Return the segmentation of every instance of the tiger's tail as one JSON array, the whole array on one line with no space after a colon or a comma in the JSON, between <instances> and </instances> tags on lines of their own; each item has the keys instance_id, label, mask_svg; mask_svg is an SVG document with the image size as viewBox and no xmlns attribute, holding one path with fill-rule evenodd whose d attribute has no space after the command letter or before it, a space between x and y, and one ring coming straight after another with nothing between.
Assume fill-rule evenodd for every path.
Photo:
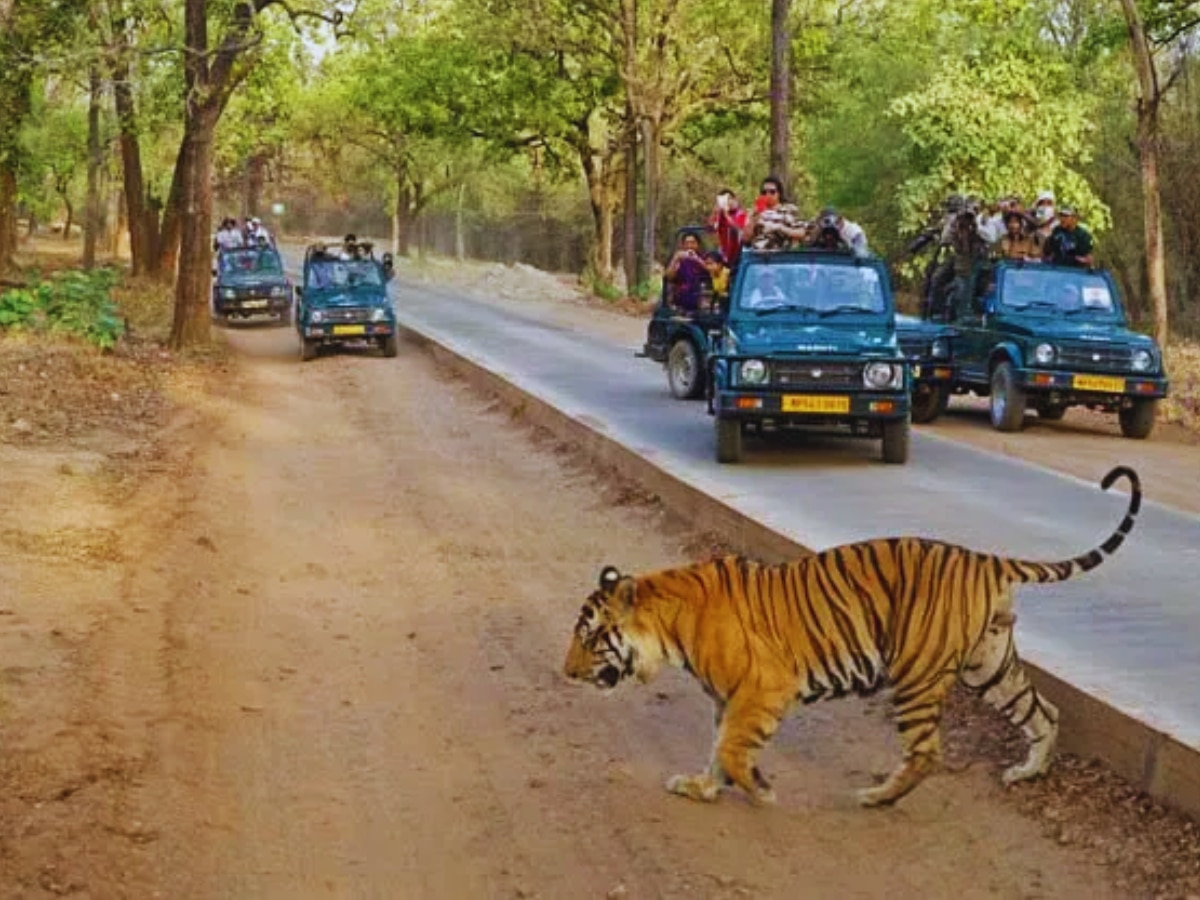
<instances>
[{"instance_id":1,"label":"tiger's tail","mask_svg":"<svg viewBox=\"0 0 1200 900\"><path fill-rule=\"evenodd\" d=\"M1101 490L1107 490L1122 476L1130 481L1130 500L1124 517L1112 534L1100 545L1086 553L1064 561L1048 563L1013 560L1004 560L1006 573L1012 582L1050 583L1065 580L1079 574L1092 570L1117 551L1133 528L1141 506L1142 494L1140 479L1134 470L1126 466L1118 466L1109 471L1100 482Z\"/></svg>"}]
</instances>

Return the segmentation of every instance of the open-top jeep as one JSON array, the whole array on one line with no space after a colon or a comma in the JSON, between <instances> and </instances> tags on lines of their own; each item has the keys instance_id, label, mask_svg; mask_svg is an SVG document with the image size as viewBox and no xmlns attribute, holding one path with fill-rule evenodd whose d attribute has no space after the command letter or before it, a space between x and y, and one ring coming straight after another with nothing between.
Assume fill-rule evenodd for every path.
<instances>
[{"instance_id":1,"label":"open-top jeep","mask_svg":"<svg viewBox=\"0 0 1200 900\"><path fill-rule=\"evenodd\" d=\"M706 386L705 360L709 351L710 335L722 327L725 313L710 289L703 290L699 308L685 311L676 301L674 286L664 278L659 301L648 324L646 341L638 357L651 359L664 365L669 390L675 398L683 400L698 399L704 395ZM685 226L676 233L676 246L684 235L694 235L705 253L707 232L704 226Z\"/></svg>"},{"instance_id":2,"label":"open-top jeep","mask_svg":"<svg viewBox=\"0 0 1200 900\"><path fill-rule=\"evenodd\" d=\"M933 422L946 410L953 388L956 370L951 355L953 328L944 324L902 314L896 314L896 329L899 345L909 364L911 388L911 421L920 424Z\"/></svg>"},{"instance_id":3,"label":"open-top jeep","mask_svg":"<svg viewBox=\"0 0 1200 900\"><path fill-rule=\"evenodd\" d=\"M833 427L858 437L881 438L884 462L905 463L909 447L909 369L897 343L893 294L884 263L875 257L858 257L847 251L808 250L743 252L732 286L729 312L709 356L709 411L715 418L717 461L735 462L741 459L744 433L750 429L759 434L797 427Z\"/></svg>"},{"instance_id":4,"label":"open-top jeep","mask_svg":"<svg viewBox=\"0 0 1200 900\"><path fill-rule=\"evenodd\" d=\"M368 242L361 242L349 258L341 247L328 248L319 244L308 247L305 255L302 286L296 287L297 303L296 325L300 340L301 358L306 361L313 359L321 348L347 344L377 344L385 357L395 357L398 352L397 320L386 286L393 274L391 254L385 254L382 260L376 259Z\"/></svg>"},{"instance_id":5,"label":"open-top jeep","mask_svg":"<svg viewBox=\"0 0 1200 900\"><path fill-rule=\"evenodd\" d=\"M955 295L947 314L953 323L952 353L956 369L955 390L990 397L990 418L995 429L1012 432L1021 429L1027 407L1035 409L1042 419L1059 420L1067 408L1078 405L1117 414L1124 436L1145 439L1153 429L1157 401L1167 395L1168 385L1161 350L1151 337L1130 330L1116 285L1107 271L1015 261L979 264Z\"/></svg>"},{"instance_id":6,"label":"open-top jeep","mask_svg":"<svg viewBox=\"0 0 1200 900\"><path fill-rule=\"evenodd\" d=\"M282 260L277 250L271 246L219 249L213 264L212 316L219 323L234 318L266 315L278 317L280 324L290 324L292 312L291 286L285 273Z\"/></svg>"}]
</instances>

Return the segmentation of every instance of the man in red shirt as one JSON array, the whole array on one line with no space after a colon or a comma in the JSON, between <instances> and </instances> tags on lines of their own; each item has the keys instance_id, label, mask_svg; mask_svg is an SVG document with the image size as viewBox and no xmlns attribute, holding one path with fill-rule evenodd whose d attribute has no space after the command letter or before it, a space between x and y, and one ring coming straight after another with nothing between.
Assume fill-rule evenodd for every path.
<instances>
[{"instance_id":1,"label":"man in red shirt","mask_svg":"<svg viewBox=\"0 0 1200 900\"><path fill-rule=\"evenodd\" d=\"M715 207L708 223L711 230L716 232L720 248L726 264L730 267L734 266L740 253L742 242L742 233L746 226L748 214L732 190L724 189L717 196Z\"/></svg>"}]
</instances>

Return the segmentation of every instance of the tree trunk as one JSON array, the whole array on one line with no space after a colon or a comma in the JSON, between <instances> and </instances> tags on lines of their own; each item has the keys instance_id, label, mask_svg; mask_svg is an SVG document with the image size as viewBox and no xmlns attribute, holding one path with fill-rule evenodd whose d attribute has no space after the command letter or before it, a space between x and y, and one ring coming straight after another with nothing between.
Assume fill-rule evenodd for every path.
<instances>
[{"instance_id":1,"label":"tree trunk","mask_svg":"<svg viewBox=\"0 0 1200 900\"><path fill-rule=\"evenodd\" d=\"M394 257L408 257L410 252L411 232L411 212L412 198L411 187L408 182L406 168L402 167L396 171L397 187L397 196L393 216L392 243Z\"/></svg>"},{"instance_id":2,"label":"tree trunk","mask_svg":"<svg viewBox=\"0 0 1200 900\"><path fill-rule=\"evenodd\" d=\"M85 269L94 268L96 260L96 251L101 225L100 170L103 163L103 150L100 134L100 107L102 96L102 83L98 63L92 63L89 72L89 97L87 117L88 128L87 139L87 191L86 195L82 265Z\"/></svg>"},{"instance_id":3,"label":"tree trunk","mask_svg":"<svg viewBox=\"0 0 1200 900\"><path fill-rule=\"evenodd\" d=\"M1149 297L1154 320L1154 336L1161 346L1165 346L1169 338L1169 320L1166 287L1160 188L1158 172L1160 88L1152 49L1146 34L1136 0L1120 0L1129 32L1133 61L1139 85L1139 97L1137 103L1137 137L1143 193L1144 229Z\"/></svg>"},{"instance_id":4,"label":"tree trunk","mask_svg":"<svg viewBox=\"0 0 1200 900\"><path fill-rule=\"evenodd\" d=\"M17 174L20 164L21 150L18 138L21 126L29 111L30 76L28 68L19 67L14 70L0 73L0 107L4 114L4 121L0 128L0 275L15 268L15 255L17 247Z\"/></svg>"},{"instance_id":5,"label":"tree trunk","mask_svg":"<svg viewBox=\"0 0 1200 900\"><path fill-rule=\"evenodd\" d=\"M211 336L210 298L212 253L211 248L212 216L212 197L211 172L213 149L213 136L217 119L211 111L197 110L192 113L184 138L188 159L181 189L180 236L171 346L177 349L208 342Z\"/></svg>"},{"instance_id":6,"label":"tree trunk","mask_svg":"<svg viewBox=\"0 0 1200 900\"><path fill-rule=\"evenodd\" d=\"M74 211L73 206L65 193L60 196L64 205L65 215L65 219L63 231L63 238L64 242L69 242L71 230L74 226ZM86 260L86 240L85 243L85 266L87 265ZM93 256L94 254L94 242L93 244Z\"/></svg>"},{"instance_id":7,"label":"tree trunk","mask_svg":"<svg viewBox=\"0 0 1200 900\"><path fill-rule=\"evenodd\" d=\"M459 189L457 203L455 223L455 258L460 262L464 260L466 255L463 213L465 194L465 184L460 184Z\"/></svg>"},{"instance_id":8,"label":"tree trunk","mask_svg":"<svg viewBox=\"0 0 1200 900\"><path fill-rule=\"evenodd\" d=\"M659 157L659 131L657 123L647 118L642 121L643 138L644 196L643 246L642 253L645 267L650 270L658 256L658 221Z\"/></svg>"},{"instance_id":9,"label":"tree trunk","mask_svg":"<svg viewBox=\"0 0 1200 900\"><path fill-rule=\"evenodd\" d=\"M118 121L126 213L129 233L132 274L137 277L150 269L151 244L148 238L148 215L145 204L145 188L134 102L130 80L129 62L124 62L118 67L113 80L114 104Z\"/></svg>"},{"instance_id":10,"label":"tree trunk","mask_svg":"<svg viewBox=\"0 0 1200 900\"><path fill-rule=\"evenodd\" d=\"M179 253L181 230L181 210L184 194L184 181L189 177L191 145L185 136L178 152L168 200L161 219L154 270L159 276L169 279L174 275Z\"/></svg>"},{"instance_id":11,"label":"tree trunk","mask_svg":"<svg viewBox=\"0 0 1200 900\"><path fill-rule=\"evenodd\" d=\"M772 0L772 49L770 91L770 114L771 124L770 147L770 171L784 183L784 192L790 192L790 150L791 34L789 16L791 0Z\"/></svg>"},{"instance_id":12,"label":"tree trunk","mask_svg":"<svg viewBox=\"0 0 1200 900\"><path fill-rule=\"evenodd\" d=\"M630 109L627 105L626 113L627 137L625 144L625 162L622 259L626 283L626 293L632 295L637 285L642 281L638 257L637 228L638 197L637 180L638 169L637 162L637 129Z\"/></svg>"},{"instance_id":13,"label":"tree trunk","mask_svg":"<svg viewBox=\"0 0 1200 900\"><path fill-rule=\"evenodd\" d=\"M253 153L246 161L244 171L244 183L243 206L245 216L258 217L262 216L262 196L265 182L266 164L265 156L260 153Z\"/></svg>"}]
</instances>

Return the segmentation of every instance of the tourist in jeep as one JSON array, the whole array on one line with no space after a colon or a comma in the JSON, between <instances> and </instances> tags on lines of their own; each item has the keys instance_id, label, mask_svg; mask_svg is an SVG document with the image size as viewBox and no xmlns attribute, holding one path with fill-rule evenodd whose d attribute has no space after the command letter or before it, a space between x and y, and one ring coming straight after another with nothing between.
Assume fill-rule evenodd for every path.
<instances>
[{"instance_id":1,"label":"tourist in jeep","mask_svg":"<svg viewBox=\"0 0 1200 900\"><path fill-rule=\"evenodd\" d=\"M1009 209L1004 215L1005 233L999 244L999 255L1005 259L1017 259L1036 260L1041 258L1035 240L1026 227L1027 223L1024 214L1016 209Z\"/></svg>"},{"instance_id":2,"label":"tourist in jeep","mask_svg":"<svg viewBox=\"0 0 1200 900\"><path fill-rule=\"evenodd\" d=\"M856 223L845 219L832 207L826 207L820 214L815 233L810 242L810 246L827 250L849 249L857 256L866 256L868 252L867 241L864 230Z\"/></svg>"},{"instance_id":3,"label":"tourist in jeep","mask_svg":"<svg viewBox=\"0 0 1200 900\"><path fill-rule=\"evenodd\" d=\"M1090 269L1094 264L1093 247L1094 243L1090 231L1078 223L1078 211L1073 206L1063 206L1059 212L1059 223L1052 231L1044 247L1044 257L1047 262L1058 265L1086 267Z\"/></svg>"},{"instance_id":4,"label":"tourist in jeep","mask_svg":"<svg viewBox=\"0 0 1200 900\"><path fill-rule=\"evenodd\" d=\"M716 234L721 253L728 266L735 266L739 257L743 238L743 233L747 226L748 212L741 204L736 194L727 187L718 193L713 211L708 222L709 228Z\"/></svg>"},{"instance_id":5,"label":"tourist in jeep","mask_svg":"<svg viewBox=\"0 0 1200 900\"><path fill-rule=\"evenodd\" d=\"M664 279L670 284L672 305L683 312L694 312L699 311L705 287L710 285L711 281L705 261L700 251L699 237L692 233L683 233L678 248L672 257L664 273Z\"/></svg>"},{"instance_id":6,"label":"tourist in jeep","mask_svg":"<svg viewBox=\"0 0 1200 900\"><path fill-rule=\"evenodd\" d=\"M807 233L806 223L801 220L795 206L787 202L784 196L782 182L774 176L768 176L761 182L760 193L743 232L743 242L755 249L780 250L790 248L793 244L805 240Z\"/></svg>"}]
</instances>

